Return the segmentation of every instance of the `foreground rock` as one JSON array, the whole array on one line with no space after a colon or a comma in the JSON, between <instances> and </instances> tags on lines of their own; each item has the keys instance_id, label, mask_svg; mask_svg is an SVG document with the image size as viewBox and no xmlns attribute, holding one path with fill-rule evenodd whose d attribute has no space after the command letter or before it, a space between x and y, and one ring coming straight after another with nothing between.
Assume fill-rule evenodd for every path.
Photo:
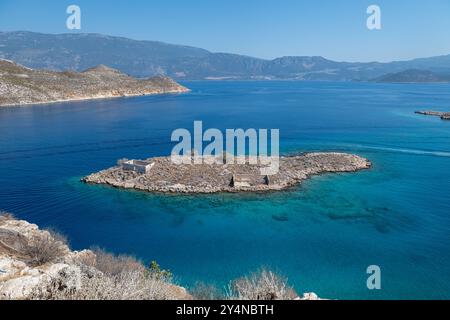
<instances>
[{"instance_id":1,"label":"foreground rock","mask_svg":"<svg viewBox=\"0 0 450 320\"><path fill-rule=\"evenodd\" d=\"M134 260L120 260L121 270L115 274L108 274L104 271L99 270L99 256L91 250L71 251L65 243L57 239L47 231L39 229L37 225L11 218L0 216L0 300L5 299L114 299L190 299L191 297L185 289L157 277L149 277L141 264ZM110 257L108 263L119 265L119 263Z\"/></svg>"},{"instance_id":2,"label":"foreground rock","mask_svg":"<svg viewBox=\"0 0 450 320\"><path fill-rule=\"evenodd\" d=\"M145 163L150 164L150 169L144 173L129 169L121 165L92 174L82 179L85 183L104 184L120 188L141 190L151 192L174 193L205 193L228 192L253 192L277 190L282 190L300 183L311 176L331 172L353 172L364 169L368 169L371 165L369 160L356 155L341 153L309 153L297 156L280 157L279 173L269 176L261 176L260 171L261 165L223 164L174 164L169 157L160 157L147 159Z\"/></svg>"},{"instance_id":3,"label":"foreground rock","mask_svg":"<svg viewBox=\"0 0 450 320\"><path fill-rule=\"evenodd\" d=\"M167 77L158 76L154 78L138 80L116 70L102 65L82 72L56 72L44 70L35 70L27 68L10 61L0 59L0 106L46 103L79 100L121 97L185 92L190 91Z\"/></svg>"},{"instance_id":4,"label":"foreground rock","mask_svg":"<svg viewBox=\"0 0 450 320\"><path fill-rule=\"evenodd\" d=\"M430 111L415 111L416 114L426 115L433 116L437 116L441 118L443 120L450 120L450 112L444 112L434 111L428 110Z\"/></svg>"}]
</instances>

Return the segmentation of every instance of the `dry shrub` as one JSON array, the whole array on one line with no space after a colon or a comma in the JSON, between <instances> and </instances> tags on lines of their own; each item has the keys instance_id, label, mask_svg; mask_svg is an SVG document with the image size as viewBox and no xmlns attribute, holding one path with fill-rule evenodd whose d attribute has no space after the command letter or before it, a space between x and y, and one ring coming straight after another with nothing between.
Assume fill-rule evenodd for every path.
<instances>
[{"instance_id":1,"label":"dry shrub","mask_svg":"<svg viewBox=\"0 0 450 320\"><path fill-rule=\"evenodd\" d=\"M114 276L104 274L92 268L84 267L80 266L77 272L73 268L59 273L57 277L50 279L46 285L37 287L28 298L32 300L173 300L179 298L176 294L171 283L152 277L147 276L145 273L137 271L126 271Z\"/></svg>"},{"instance_id":2,"label":"dry shrub","mask_svg":"<svg viewBox=\"0 0 450 320\"><path fill-rule=\"evenodd\" d=\"M96 256L96 262L94 267L105 274L111 276L116 276L122 273L136 271L140 272L144 272L145 268L142 263L133 257L125 255L114 255L103 250L99 248L93 248L92 250Z\"/></svg>"},{"instance_id":3,"label":"dry shrub","mask_svg":"<svg viewBox=\"0 0 450 320\"><path fill-rule=\"evenodd\" d=\"M178 298L174 294L173 285L165 280L154 276L139 272L134 271L132 272L126 272L121 274L114 279L115 294L118 295L117 299L124 300L169 300Z\"/></svg>"},{"instance_id":4,"label":"dry shrub","mask_svg":"<svg viewBox=\"0 0 450 320\"><path fill-rule=\"evenodd\" d=\"M67 237L66 236L55 229L51 228L48 228L43 231L47 231L53 239L57 242L59 242L64 245L69 246Z\"/></svg>"},{"instance_id":5,"label":"dry shrub","mask_svg":"<svg viewBox=\"0 0 450 320\"><path fill-rule=\"evenodd\" d=\"M55 235L56 239L48 232L33 236L31 239L30 238L21 250L22 253L27 257L26 261L28 265L35 267L43 265L47 263L56 262L66 254L68 249L65 242L64 243L61 237Z\"/></svg>"},{"instance_id":6,"label":"dry shrub","mask_svg":"<svg viewBox=\"0 0 450 320\"><path fill-rule=\"evenodd\" d=\"M96 260L95 264L84 265L81 261L76 265L69 266L60 271L57 276L54 276L43 285L36 287L28 298L34 300L171 300L183 298L173 284L170 279L163 277L158 273L144 267L144 265L134 258L123 255L116 256L94 247L93 251L96 256Z\"/></svg>"},{"instance_id":7,"label":"dry shrub","mask_svg":"<svg viewBox=\"0 0 450 320\"><path fill-rule=\"evenodd\" d=\"M288 285L287 279L283 278L268 270L262 269L262 270L246 277L240 278L231 282L229 286L228 299L244 300L290 300L296 298L297 296L293 288Z\"/></svg>"}]
</instances>

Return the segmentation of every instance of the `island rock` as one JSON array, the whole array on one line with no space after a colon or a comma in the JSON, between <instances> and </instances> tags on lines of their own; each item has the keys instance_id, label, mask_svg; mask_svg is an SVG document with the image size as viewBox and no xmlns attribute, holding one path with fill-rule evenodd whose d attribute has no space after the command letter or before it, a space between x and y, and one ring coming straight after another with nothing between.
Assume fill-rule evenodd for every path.
<instances>
[{"instance_id":1,"label":"island rock","mask_svg":"<svg viewBox=\"0 0 450 320\"><path fill-rule=\"evenodd\" d=\"M140 162L151 165L151 169L146 172L138 168L131 169L122 164L90 175L81 180L87 183L103 184L126 189L133 189L151 192L174 193L206 193L229 192L257 192L283 190L300 183L308 177L324 173L343 172L353 172L364 169L368 169L371 165L370 161L360 156L350 154L334 152L330 153L310 153L294 156L280 157L278 173L270 176L261 176L260 171L262 164L229 164L225 163L215 164L177 164L171 161L171 157L160 157L152 158Z\"/></svg>"}]
</instances>

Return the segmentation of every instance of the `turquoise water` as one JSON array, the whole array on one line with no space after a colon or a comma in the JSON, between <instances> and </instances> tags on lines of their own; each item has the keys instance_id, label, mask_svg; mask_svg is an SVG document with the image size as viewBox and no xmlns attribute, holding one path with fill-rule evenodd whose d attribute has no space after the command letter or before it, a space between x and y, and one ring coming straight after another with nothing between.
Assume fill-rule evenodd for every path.
<instances>
[{"instance_id":1,"label":"turquoise water","mask_svg":"<svg viewBox=\"0 0 450 320\"><path fill-rule=\"evenodd\" d=\"M191 286L197 281L210 282L222 287L230 280L263 266L269 267L288 277L298 292L313 291L326 298L389 299L450 298L450 123L437 118L415 115L413 111L419 109L450 110L450 87L446 85L402 85L318 82L189 82L192 93L186 95L145 97L0 109L0 207L41 226L52 226L67 235L73 248L79 249L97 245L114 252L132 254L147 262L155 260L173 272L182 285ZM115 164L118 158L140 158L170 154L170 133L177 128L192 128L194 120L202 120L205 128L279 128L282 153L315 150L327 150L351 152L367 157L373 162L372 170L351 174L322 175L288 191L268 194L175 196L150 194L82 184L78 180L83 176ZM371 291L366 288L366 267L373 264L380 265L382 273L382 290Z\"/></svg>"}]
</instances>

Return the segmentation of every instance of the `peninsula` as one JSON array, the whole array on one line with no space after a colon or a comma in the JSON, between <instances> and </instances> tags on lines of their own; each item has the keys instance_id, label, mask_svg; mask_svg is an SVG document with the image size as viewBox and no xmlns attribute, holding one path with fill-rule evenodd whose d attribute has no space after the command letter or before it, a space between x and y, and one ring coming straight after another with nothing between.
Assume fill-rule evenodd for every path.
<instances>
[{"instance_id":1,"label":"peninsula","mask_svg":"<svg viewBox=\"0 0 450 320\"><path fill-rule=\"evenodd\" d=\"M450 75L446 73L441 73L433 72L428 70L412 69L408 69L398 72L386 74L371 80L373 82L386 83L446 83L450 82Z\"/></svg>"},{"instance_id":2,"label":"peninsula","mask_svg":"<svg viewBox=\"0 0 450 320\"><path fill-rule=\"evenodd\" d=\"M341 153L307 153L302 155L281 157L279 163L279 171L275 175L263 176L260 173L261 164L221 164L176 164L172 162L170 157L161 157L151 158L143 161L137 160L119 161L117 166L89 175L81 180L87 183L109 185L114 187L152 192L173 193L207 193L230 192L255 192L283 190L300 183L311 176L324 173L339 172L352 172L370 168L371 164L369 160L356 155Z\"/></svg>"},{"instance_id":3,"label":"peninsula","mask_svg":"<svg viewBox=\"0 0 450 320\"><path fill-rule=\"evenodd\" d=\"M69 71L59 72L44 70L36 70L25 67L8 60L0 60L0 106L52 103L57 102L120 97L174 93L182 93L190 90L180 85L168 77L158 76L147 79L137 79L103 65L92 68L82 72L75 72Z\"/></svg>"},{"instance_id":4,"label":"peninsula","mask_svg":"<svg viewBox=\"0 0 450 320\"><path fill-rule=\"evenodd\" d=\"M427 110L428 111L415 111L416 114L426 115L433 116L437 116L441 118L443 120L450 120L450 112L443 112Z\"/></svg>"}]
</instances>

